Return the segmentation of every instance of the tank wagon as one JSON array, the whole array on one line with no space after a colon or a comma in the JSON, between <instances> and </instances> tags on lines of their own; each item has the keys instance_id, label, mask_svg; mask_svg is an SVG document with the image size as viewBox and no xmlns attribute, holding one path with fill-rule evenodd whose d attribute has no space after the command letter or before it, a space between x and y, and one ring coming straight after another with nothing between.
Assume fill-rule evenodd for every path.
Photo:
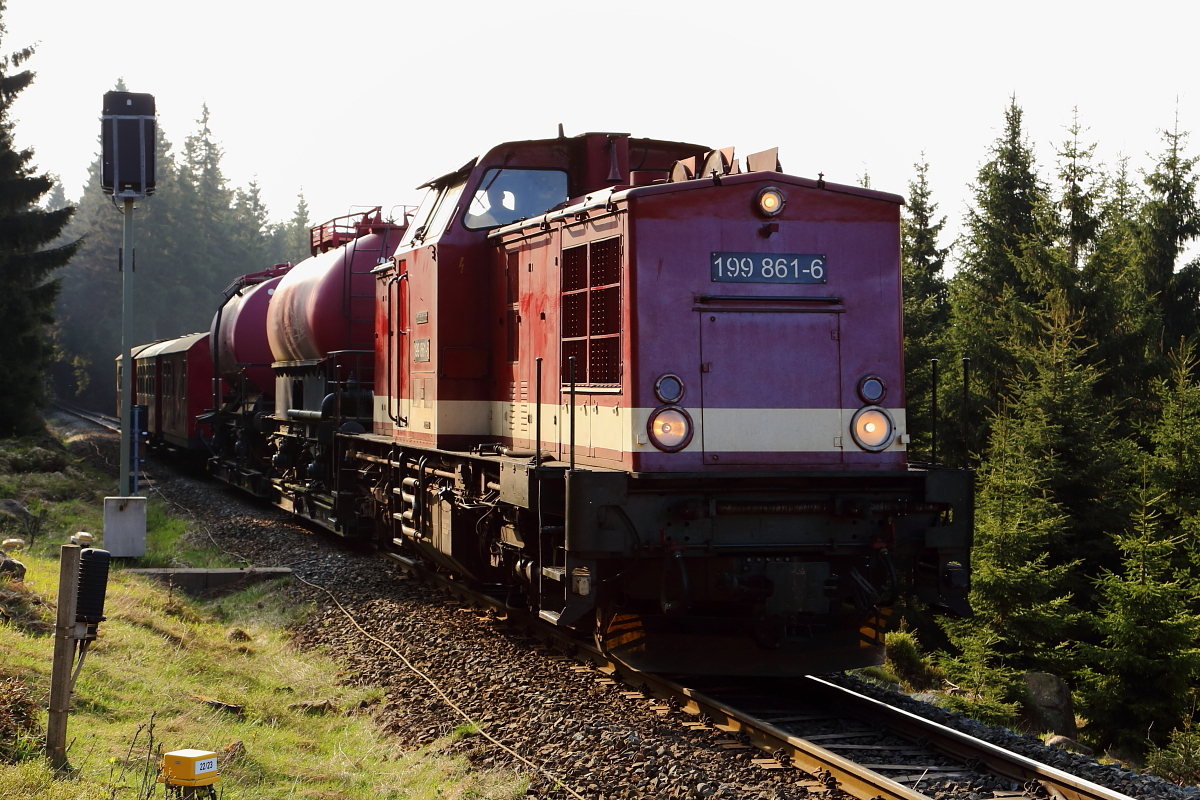
<instances>
[{"instance_id":1,"label":"tank wagon","mask_svg":"<svg viewBox=\"0 0 1200 800\"><path fill-rule=\"evenodd\" d=\"M266 433L272 427L268 421L274 412L275 376L272 366L274 360L267 337L266 320L268 306L282 279L293 267L289 262L261 272L244 275L234 280L223 292L224 301L214 316L209 333L213 379L210 391L210 409L204 418L213 431L209 469L219 478L264 496L270 457Z\"/></svg>"},{"instance_id":2,"label":"tank wagon","mask_svg":"<svg viewBox=\"0 0 1200 800\"><path fill-rule=\"evenodd\" d=\"M247 294L234 315L263 322L275 385L235 357L217 371L224 393L212 413L215 474L340 534L364 538L505 597L550 623L596 639L612 656L637 668L680 673L791 675L877 663L890 606L903 594L945 611L965 612L973 499L971 472L908 465L902 358L900 196L784 174L774 150L736 159L733 150L591 132L580 136L507 143L428 183L421 207L390 223L377 209L314 228L313 256L278 278L264 309ZM230 312L229 303L213 322L217 365Z\"/></svg>"}]
</instances>

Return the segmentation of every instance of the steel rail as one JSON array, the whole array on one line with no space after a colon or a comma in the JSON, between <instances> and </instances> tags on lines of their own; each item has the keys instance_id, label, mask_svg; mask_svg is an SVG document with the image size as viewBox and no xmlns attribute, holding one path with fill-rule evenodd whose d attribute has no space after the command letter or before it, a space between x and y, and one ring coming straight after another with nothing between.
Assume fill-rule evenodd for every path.
<instances>
[{"instance_id":1,"label":"steel rail","mask_svg":"<svg viewBox=\"0 0 1200 800\"><path fill-rule=\"evenodd\" d=\"M656 695L682 698L685 702L682 711L711 719L715 728L726 732L745 732L752 744L773 756L786 766L790 764L820 780L824 772L836 782L836 788L860 800L927 800L927 796L852 761L694 690L662 677L645 673L631 673L625 681L648 688ZM581 650L607 660L599 650L583 645ZM626 668L617 665L618 673Z\"/></svg>"},{"instance_id":2,"label":"steel rail","mask_svg":"<svg viewBox=\"0 0 1200 800\"><path fill-rule=\"evenodd\" d=\"M895 733L905 738L926 741L935 749L958 760L978 763L1001 776L1024 783L1037 782L1052 796L1066 800L1129 800L1128 796L1093 783L927 719L812 676L807 676L800 690L806 698L813 698L851 713L880 721Z\"/></svg>"},{"instance_id":3,"label":"steel rail","mask_svg":"<svg viewBox=\"0 0 1200 800\"><path fill-rule=\"evenodd\" d=\"M114 431L120 432L120 422L118 418L96 412L88 411L56 400L52 405L59 410Z\"/></svg>"}]
</instances>

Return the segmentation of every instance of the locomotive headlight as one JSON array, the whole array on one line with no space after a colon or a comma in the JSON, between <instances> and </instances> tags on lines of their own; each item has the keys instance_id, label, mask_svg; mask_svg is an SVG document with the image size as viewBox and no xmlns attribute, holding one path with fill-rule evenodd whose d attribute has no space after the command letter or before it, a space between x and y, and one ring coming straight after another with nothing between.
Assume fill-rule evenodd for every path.
<instances>
[{"instance_id":1,"label":"locomotive headlight","mask_svg":"<svg viewBox=\"0 0 1200 800\"><path fill-rule=\"evenodd\" d=\"M755 200L755 207L758 213L767 217L775 217L783 210L786 200L782 192L778 189L774 187L765 187L757 193Z\"/></svg>"},{"instance_id":2,"label":"locomotive headlight","mask_svg":"<svg viewBox=\"0 0 1200 800\"><path fill-rule=\"evenodd\" d=\"M867 406L858 410L854 415L851 422L851 433L854 440L859 447L870 452L878 452L888 448L895 438L895 426L889 413L883 408L876 406Z\"/></svg>"},{"instance_id":3,"label":"locomotive headlight","mask_svg":"<svg viewBox=\"0 0 1200 800\"><path fill-rule=\"evenodd\" d=\"M692 420L683 408L664 406L652 412L647 424L649 437L654 446L665 452L676 452L683 449L690 443L693 432Z\"/></svg>"}]
</instances>

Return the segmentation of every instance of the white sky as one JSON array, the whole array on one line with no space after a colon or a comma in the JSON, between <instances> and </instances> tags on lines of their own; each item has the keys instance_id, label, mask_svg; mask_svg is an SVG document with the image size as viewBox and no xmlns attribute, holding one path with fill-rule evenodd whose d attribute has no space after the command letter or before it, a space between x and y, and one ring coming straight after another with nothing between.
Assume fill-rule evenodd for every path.
<instances>
[{"instance_id":1,"label":"white sky","mask_svg":"<svg viewBox=\"0 0 1200 800\"><path fill-rule=\"evenodd\" d=\"M904 194L923 150L931 165L930 180L939 209L956 225L969 199L967 186L1001 128L1008 97L1015 92L1046 178L1075 106L1106 164L1127 153L1135 169L1149 166L1162 145L1157 131L1175 124L1194 133L1189 152L1200 153L1200 101L1194 44L1200 12L1189 3L967 2L666 2L639 0L488 2L327 2L264 0L8 0L4 53L38 42L31 66L39 75L15 105L17 141L35 149L38 169L62 176L68 196L77 199L97 150L102 97L122 76L130 91L155 94L160 125L179 153L207 101L226 176L238 187L257 177L272 219L289 218L302 188L315 223L348 212L353 206L416 203L415 186L506 140L552 137L561 121L569 136L592 129L736 148L739 156L776 145L786 172L850 184L867 171L875 188Z\"/></svg>"}]
</instances>

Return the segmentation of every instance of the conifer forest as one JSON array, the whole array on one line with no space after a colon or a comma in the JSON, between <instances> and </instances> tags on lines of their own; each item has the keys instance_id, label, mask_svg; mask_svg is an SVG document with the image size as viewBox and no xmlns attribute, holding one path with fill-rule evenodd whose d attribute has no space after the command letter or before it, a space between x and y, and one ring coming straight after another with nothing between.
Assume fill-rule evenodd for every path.
<instances>
[{"instance_id":1,"label":"conifer forest","mask_svg":"<svg viewBox=\"0 0 1200 800\"><path fill-rule=\"evenodd\" d=\"M908 421L913 462L934 460L934 363L937 358L937 461L978 470L970 619L930 621L914 608L910 617L922 644L934 650L941 675L962 690L950 702L980 718L1009 724L1020 717L1024 671L1051 672L1071 684L1084 735L1096 744L1137 754L1164 747L1165 758L1198 749L1194 723L1200 676L1200 450L1195 425L1200 418L1199 342L1200 258L1183 264L1185 248L1200 235L1195 164L1185 132L1169 127L1153 164L1135 173L1126 161L1100 166L1076 118L1047 165L1040 165L1022 127L1022 110L1014 99L1004 111L1003 131L982 159L959 241L946 244L923 162L910 183L903 230Z\"/></svg>"},{"instance_id":2,"label":"conifer forest","mask_svg":"<svg viewBox=\"0 0 1200 800\"><path fill-rule=\"evenodd\" d=\"M1015 97L1002 112L1001 135L980 154L972 201L953 242L929 184L930 164L916 163L907 196L902 239L910 458L917 464L934 462L977 469L976 537L972 557L972 618L947 619L915 606L904 609L904 624L919 641L934 676L957 689L945 701L984 720L1017 725L1025 699L1022 673L1049 672L1069 682L1087 742L1137 755L1200 751L1196 722L1200 671L1200 262L1183 255L1200 236L1196 166L1186 133L1168 124L1146 166L1097 163L1082 124L1073 120L1052 153L1036 153L1023 128L1023 112ZM31 360L0 359L3 386L29 386L29 396L5 395L0 419L14 421L5 435L30 429L30 410L51 396L112 412L114 357L119 350L121 215L101 190L98 159L78 200L30 167L31 151L15 151L6 103L30 81L22 53L0 63L0 342L20 344ZM137 216L138 303L135 341L147 342L207 329L223 289L237 276L307 256L308 212L302 195L287 221L272 222L255 183L234 188L221 172L222 149L211 132L208 108L200 108L195 129L177 147L158 131L158 189ZM21 377L45 372L47 384Z\"/></svg>"}]
</instances>

